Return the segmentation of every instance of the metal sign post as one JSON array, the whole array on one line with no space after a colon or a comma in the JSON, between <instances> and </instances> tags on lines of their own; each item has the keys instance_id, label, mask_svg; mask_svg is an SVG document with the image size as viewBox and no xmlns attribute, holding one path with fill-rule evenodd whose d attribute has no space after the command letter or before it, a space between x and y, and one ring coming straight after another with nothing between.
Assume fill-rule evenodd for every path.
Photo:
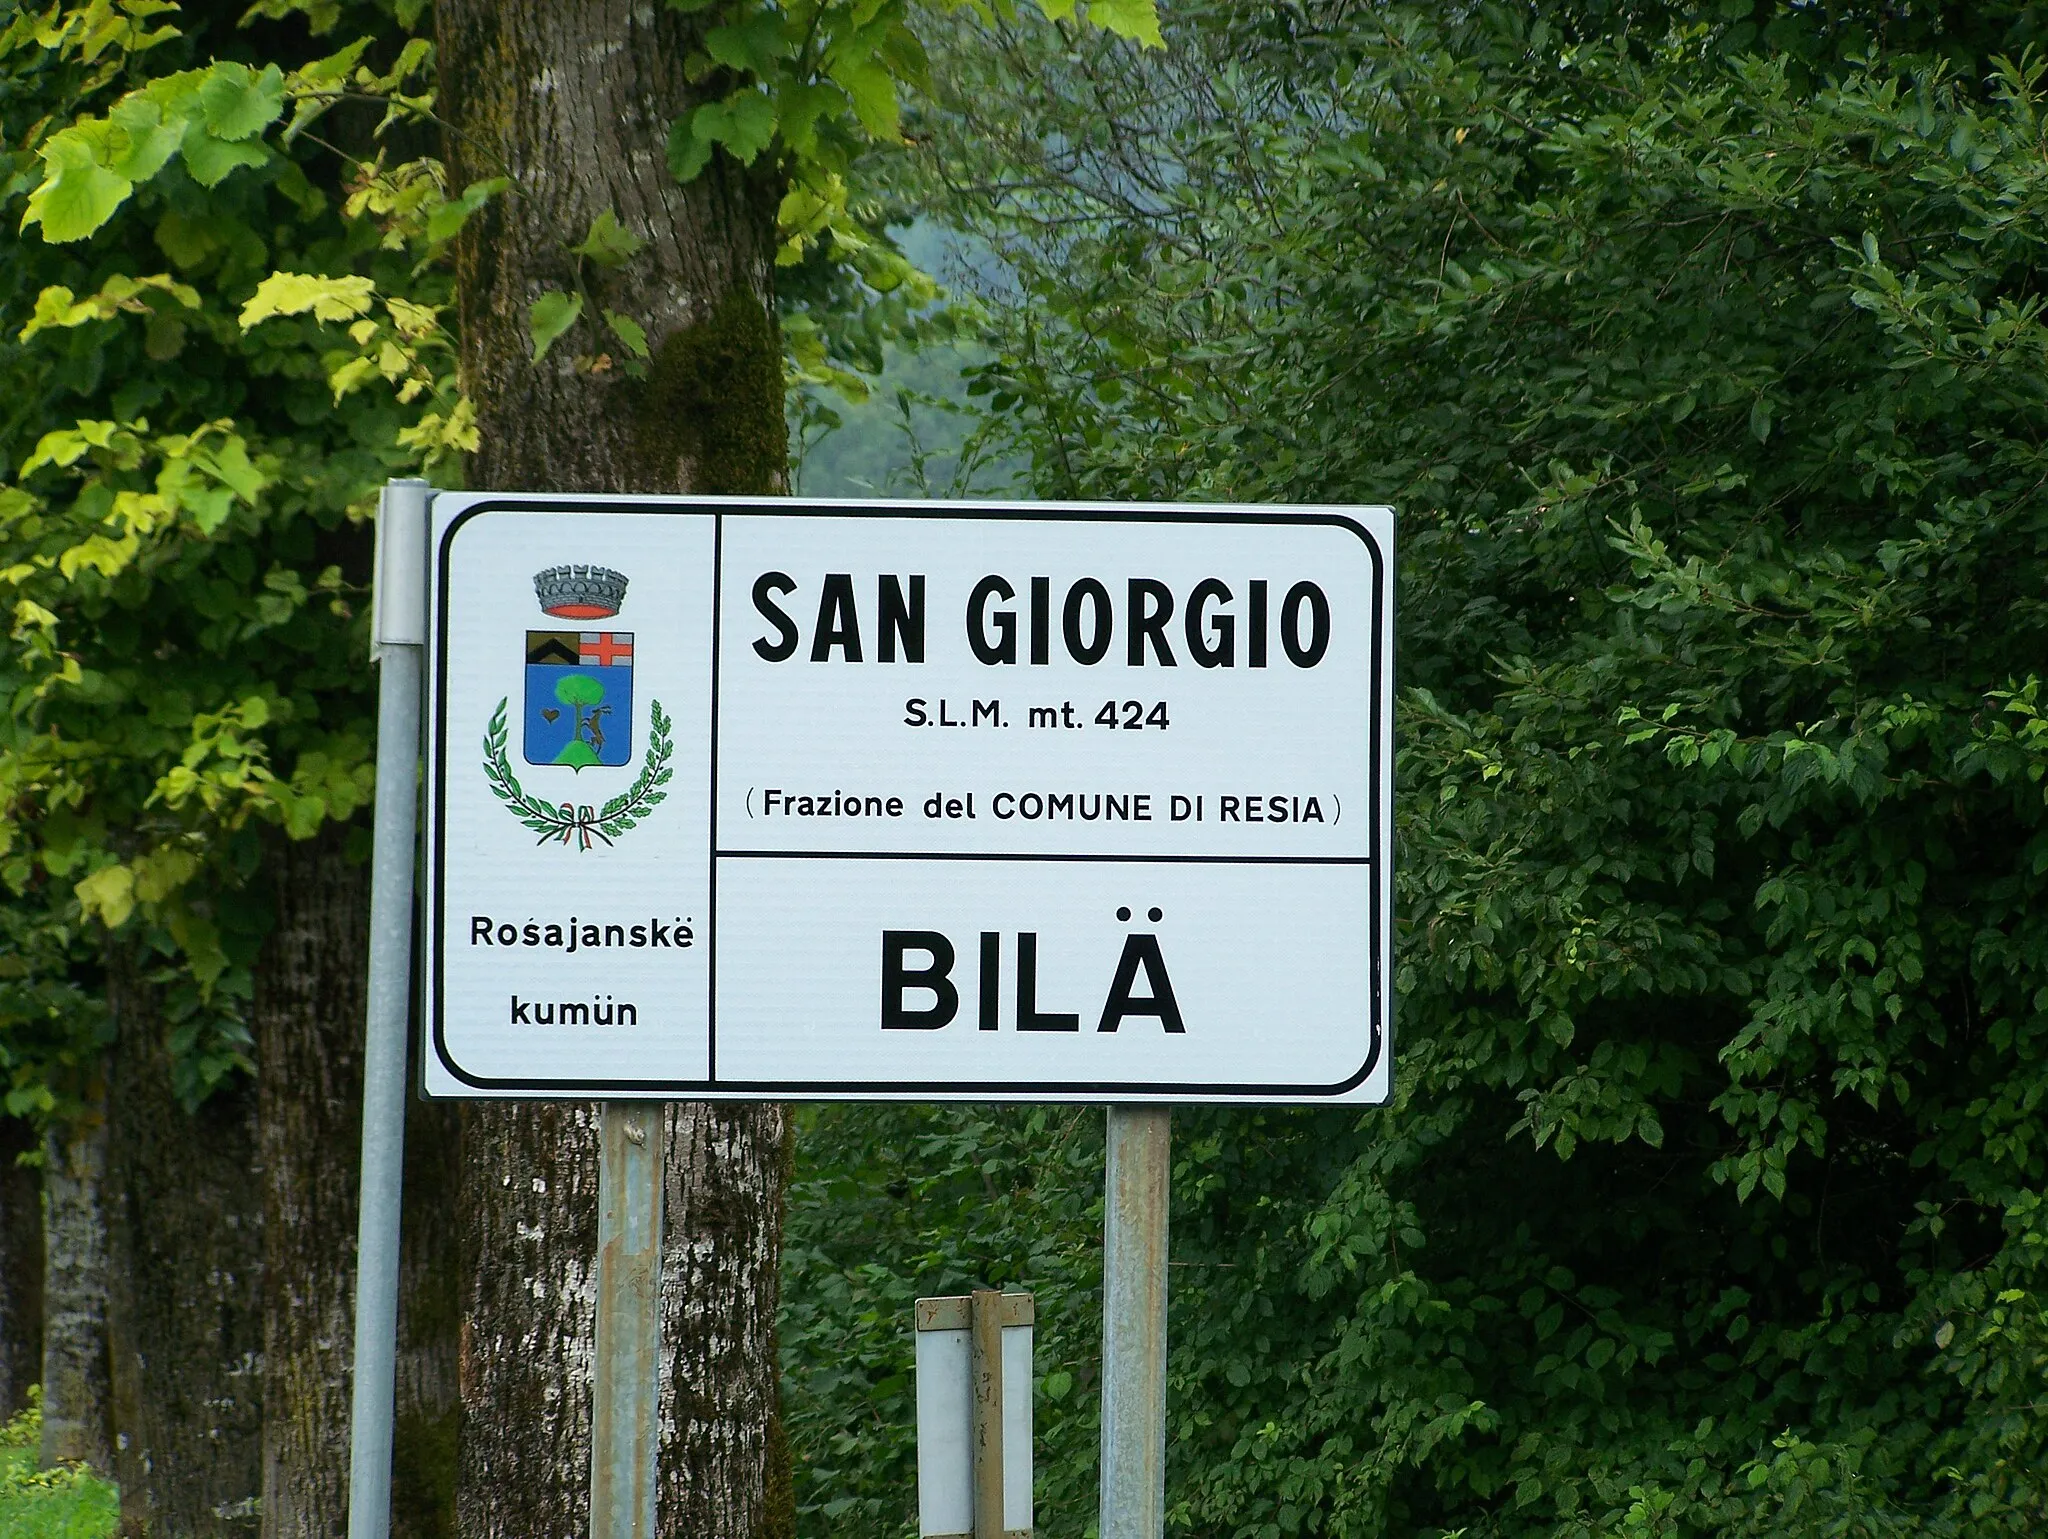
<instances>
[{"instance_id":1,"label":"metal sign post","mask_svg":"<svg viewBox=\"0 0 2048 1539\"><path fill-rule=\"evenodd\" d=\"M969 1296L918 1299L914 1308L915 1333L919 1524L920 1539L1032 1539L1032 1342L1036 1306L1031 1295L979 1289Z\"/></svg>"},{"instance_id":2,"label":"metal sign post","mask_svg":"<svg viewBox=\"0 0 2048 1539\"><path fill-rule=\"evenodd\" d=\"M1163 1539L1165 1505L1168 1210L1170 1171L1170 1108L1159 1106L1109 1108L1107 1127L1099 1539Z\"/></svg>"},{"instance_id":3,"label":"metal sign post","mask_svg":"<svg viewBox=\"0 0 2048 1539\"><path fill-rule=\"evenodd\" d=\"M662 1169L663 1109L659 1102L608 1102L603 1106L601 1128L596 1330L593 1376L591 1531L593 1539L650 1539L656 1533L660 1255L663 1204Z\"/></svg>"},{"instance_id":4,"label":"metal sign post","mask_svg":"<svg viewBox=\"0 0 2048 1539\"><path fill-rule=\"evenodd\" d=\"M349 1539L386 1539L389 1527L413 902L424 649L427 641L427 482L396 479L380 499L373 599L373 657L381 664L378 726L350 1466ZM593 1368L592 1532L595 1539L651 1539L655 1526L658 1395L659 1262L662 1216L661 1109L658 1103L607 1103L602 1118L596 1339Z\"/></svg>"},{"instance_id":5,"label":"metal sign post","mask_svg":"<svg viewBox=\"0 0 2048 1539\"><path fill-rule=\"evenodd\" d=\"M385 1539L389 1524L412 929L418 761L421 741L422 656L428 633L425 576L428 485L422 480L389 482L380 501L373 600L373 654L380 662L358 1251L350 1469L349 1539Z\"/></svg>"}]
</instances>

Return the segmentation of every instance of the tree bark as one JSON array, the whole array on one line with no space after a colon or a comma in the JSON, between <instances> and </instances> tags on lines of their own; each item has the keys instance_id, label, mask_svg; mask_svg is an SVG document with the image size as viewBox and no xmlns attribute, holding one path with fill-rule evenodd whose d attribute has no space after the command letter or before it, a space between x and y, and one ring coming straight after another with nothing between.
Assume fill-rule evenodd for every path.
<instances>
[{"instance_id":1,"label":"tree bark","mask_svg":"<svg viewBox=\"0 0 2048 1539\"><path fill-rule=\"evenodd\" d=\"M195 1112L186 1112L174 1093L166 1031L154 998L129 956L109 955L108 1000L116 1032L110 1067L107 1209L110 1260L108 1310L116 1439L115 1462L125 1532L150 1536L252 1539L258 1534L262 1465L262 1192L257 1165L256 1089L240 1079L222 1086Z\"/></svg>"},{"instance_id":2,"label":"tree bark","mask_svg":"<svg viewBox=\"0 0 2048 1539\"><path fill-rule=\"evenodd\" d=\"M790 1150L786 1109L773 1105L682 1103L668 1107L664 1210L662 1339L667 1363L661 1394L658 1529L665 1534L794 1539L795 1513L790 1464L780 1417L776 1339L780 1249Z\"/></svg>"},{"instance_id":3,"label":"tree bark","mask_svg":"<svg viewBox=\"0 0 2048 1539\"><path fill-rule=\"evenodd\" d=\"M441 101L454 184L505 174L514 188L472 221L456 244L462 378L477 410L481 445L468 478L475 487L567 491L777 493L786 485L780 340L772 317L777 179L720 157L689 186L677 186L665 164L669 124L700 101L724 96L733 83L717 74L693 87L683 69L703 21L639 0L443 0L437 9ZM470 1104L464 1122L465 1305L459 1503L461 1533L473 1539L571 1534L587 1528L596 1118L590 1106ZM685 1500L664 1475L662 1527L700 1539L768 1539L788 1532L766 1516L789 1479L775 1412L774 1299L786 1125L779 1107L679 1108L668 1144L672 1255L684 1274L663 1281L663 1331L673 1379L664 1386L664 1458L703 1485ZM607 209L646 247L615 271L578 265L568 252ZM582 320L534 364L528 311L545 292L577 289L587 292ZM643 326L653 354L641 370L600 319L610 309ZM690 1236L713 1236L719 1255L698 1256ZM674 1527L682 1510L703 1514L705 1526Z\"/></svg>"},{"instance_id":4,"label":"tree bark","mask_svg":"<svg viewBox=\"0 0 2048 1539\"><path fill-rule=\"evenodd\" d=\"M462 379L477 408L481 444L470 479L483 488L624 492L761 492L781 490L787 465L779 346L772 320L777 184L720 156L696 181L678 186L666 168L666 140L672 119L731 86L720 74L693 88L683 68L697 36L695 20L636 0L449 0L437 8L441 112L453 129L448 147L456 185L498 174L512 177L514 189L471 220L456 248ZM607 209L647 247L611 272L584 263L589 298L580 321L538 364L530 362L529 309L547 290L574 291L578 261L567 253ZM643 326L654 356L644 379L630 377L623 347L600 319L605 308L630 316Z\"/></svg>"},{"instance_id":5,"label":"tree bark","mask_svg":"<svg viewBox=\"0 0 2048 1539\"><path fill-rule=\"evenodd\" d=\"M596 1108L583 1103L470 1104L464 1118L463 1270L466 1278L460 1371L462 1418L457 1475L458 1526L465 1539L531 1535L538 1539L587 1533L596 1226Z\"/></svg>"},{"instance_id":6,"label":"tree bark","mask_svg":"<svg viewBox=\"0 0 2048 1539\"><path fill-rule=\"evenodd\" d=\"M104 1086L71 1126L49 1130L44 1143L45 1240L45 1326L42 1357L43 1421L40 1457L43 1467L80 1461L104 1477L112 1475L110 1356L107 1326L108 1253L103 1198L108 1143Z\"/></svg>"},{"instance_id":7,"label":"tree bark","mask_svg":"<svg viewBox=\"0 0 2048 1539\"><path fill-rule=\"evenodd\" d=\"M345 857L346 828L331 826L310 842L277 842L269 852L277 921L257 965L251 1015L256 1045L260 1163L263 1178L264 1308L262 1539L336 1539L346 1531L354 1285L362 1100L368 893L366 867Z\"/></svg>"},{"instance_id":8,"label":"tree bark","mask_svg":"<svg viewBox=\"0 0 2048 1539\"><path fill-rule=\"evenodd\" d=\"M408 1106L402 1220L392 1488L392 1539L454 1539L459 1423L458 1352L463 1290L457 1202L461 1167L457 1107L415 1099ZM420 1039L414 1031L410 1046L416 1056Z\"/></svg>"},{"instance_id":9,"label":"tree bark","mask_svg":"<svg viewBox=\"0 0 2048 1539\"><path fill-rule=\"evenodd\" d=\"M38 1171L18 1163L37 1147L33 1127L24 1119L0 1115L0 1419L11 1418L27 1407L29 1387L39 1382L43 1309L43 1224Z\"/></svg>"}]
</instances>

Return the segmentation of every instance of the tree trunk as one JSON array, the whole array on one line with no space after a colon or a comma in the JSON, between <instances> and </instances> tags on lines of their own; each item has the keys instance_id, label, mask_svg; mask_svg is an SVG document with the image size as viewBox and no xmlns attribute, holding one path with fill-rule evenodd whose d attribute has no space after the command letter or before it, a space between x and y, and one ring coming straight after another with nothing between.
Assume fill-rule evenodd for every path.
<instances>
[{"instance_id":1,"label":"tree trunk","mask_svg":"<svg viewBox=\"0 0 2048 1539\"><path fill-rule=\"evenodd\" d=\"M726 84L689 85L683 67L697 35L693 19L639 0L447 0L437 8L440 98L456 185L501 173L514 178L514 189L471 220L456 248L462 379L477 408L481 448L470 469L472 485L502 489L669 492L774 492L784 485L786 454L779 341L772 322L777 185L719 156L698 180L679 187L666 168L669 122ZM607 209L647 247L611 272L586 263L584 317L535 365L528 328L529 307L547 291L574 291L578 264L568 252ZM644 379L629 378L623 347L599 317L607 308L640 322L655 354Z\"/></svg>"},{"instance_id":2,"label":"tree trunk","mask_svg":"<svg viewBox=\"0 0 2048 1539\"><path fill-rule=\"evenodd\" d=\"M461 1147L455 1106L413 1099L407 1112L392 1484L392 1539L454 1539L459 1420L458 1351L463 1289L457 1203ZM418 1032L410 1037L417 1072Z\"/></svg>"},{"instance_id":3,"label":"tree trunk","mask_svg":"<svg viewBox=\"0 0 2048 1539\"><path fill-rule=\"evenodd\" d=\"M47 1132L44 1147L45 1238L45 1328L42 1363L43 1413L41 1463L45 1466L81 1461L103 1476L112 1475L110 1360L107 1325L108 1254L103 1201L108 1139L103 1087L72 1126Z\"/></svg>"},{"instance_id":4,"label":"tree trunk","mask_svg":"<svg viewBox=\"0 0 2048 1539\"><path fill-rule=\"evenodd\" d=\"M346 1531L354 1286L362 1101L368 896L366 866L345 857L346 828L332 826L310 842L278 842L269 853L278 920L257 965L252 1010L256 1050L263 1201L264 1289L262 1532L264 1539L336 1539Z\"/></svg>"},{"instance_id":5,"label":"tree trunk","mask_svg":"<svg viewBox=\"0 0 2048 1539\"><path fill-rule=\"evenodd\" d=\"M28 1389L39 1381L43 1310L43 1224L38 1171L18 1163L36 1148L36 1138L30 1123L20 1118L0 1115L0 1419L12 1418L28 1405Z\"/></svg>"},{"instance_id":6,"label":"tree trunk","mask_svg":"<svg viewBox=\"0 0 2048 1539\"><path fill-rule=\"evenodd\" d=\"M665 166L669 123L730 86L718 77L692 87L683 69L703 21L639 0L443 0L437 9L441 102L455 184L506 174L514 189L470 222L456 246L463 382L476 406L481 446L469 474L472 486L542 490L769 493L783 489L786 451L779 338L772 315L777 183L721 157L694 183L678 187ZM465 1117L463 1223L469 1276L462 1370L461 1529L474 1539L579 1533L587 1527L596 1117L590 1107L471 1104ZM759 1539L782 1532L762 1517L788 1479L776 1426L773 1312L786 1122L777 1107L680 1110L668 1147L672 1235L715 1234L732 1254L693 1260L663 1287L664 1339L673 1371L731 1373L732 1384L686 1379L664 1386L664 1405L678 1416L663 1453L701 1483L686 1504L707 1526L673 1527L678 1498L664 1478L663 1529L699 1539ZM545 292L575 290L578 266L568 251L606 210L647 246L610 272L586 263L583 319L533 363L528 310ZM638 371L599 317L609 309L643 326L653 357ZM702 1204L714 1192L724 1206L714 1222Z\"/></svg>"},{"instance_id":7,"label":"tree trunk","mask_svg":"<svg viewBox=\"0 0 2048 1539\"><path fill-rule=\"evenodd\" d=\"M460 1383L462 1417L457 1476L457 1520L464 1539L530 1535L540 1539L588 1533L589 1434L596 1228L596 1109L582 1102L468 1105L463 1124L464 1186L462 1205L465 1286Z\"/></svg>"},{"instance_id":8,"label":"tree trunk","mask_svg":"<svg viewBox=\"0 0 2048 1539\"><path fill-rule=\"evenodd\" d=\"M780 1418L776 1340L780 1247L790 1151L786 1109L773 1105L682 1103L668 1107L664 1211L662 1338L668 1369L662 1385L658 1528L663 1534L793 1539L796 1525L791 1470Z\"/></svg>"},{"instance_id":9,"label":"tree trunk","mask_svg":"<svg viewBox=\"0 0 2048 1539\"><path fill-rule=\"evenodd\" d=\"M110 1074L107 1209L110 1259L108 1313L116 1430L115 1466L126 1532L154 1536L229 1536L251 1539L258 1533L262 1464L262 1187L257 1175L256 1087L237 1079L222 1086L195 1112L186 1112L174 1093L166 1030L152 992L126 956L109 956L108 999L116 1030Z\"/></svg>"}]
</instances>

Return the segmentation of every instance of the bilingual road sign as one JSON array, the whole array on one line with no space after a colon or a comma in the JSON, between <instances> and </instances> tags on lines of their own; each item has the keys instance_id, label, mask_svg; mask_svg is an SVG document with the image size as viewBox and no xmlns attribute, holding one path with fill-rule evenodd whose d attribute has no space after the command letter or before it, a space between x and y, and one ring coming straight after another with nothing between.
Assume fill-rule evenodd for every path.
<instances>
[{"instance_id":1,"label":"bilingual road sign","mask_svg":"<svg viewBox=\"0 0 2048 1539\"><path fill-rule=\"evenodd\" d=\"M426 986L428 1093L472 1097L728 1097L1308 1103L1386 1100L1390 1072L1392 516L1386 508L816 502L439 493L431 511Z\"/></svg>"}]
</instances>

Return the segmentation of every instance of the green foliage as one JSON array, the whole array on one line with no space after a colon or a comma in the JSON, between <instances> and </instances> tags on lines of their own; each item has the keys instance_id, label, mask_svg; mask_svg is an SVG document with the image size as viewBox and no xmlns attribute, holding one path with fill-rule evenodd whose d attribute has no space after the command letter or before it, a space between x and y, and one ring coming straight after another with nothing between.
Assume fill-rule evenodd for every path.
<instances>
[{"instance_id":1,"label":"green foliage","mask_svg":"<svg viewBox=\"0 0 2048 1539\"><path fill-rule=\"evenodd\" d=\"M370 0L264 0L235 23L154 0L87 0L11 14L0 28L0 111L21 240L0 259L0 296L15 343L0 355L15 384L0 415L0 574L14 627L6 677L12 723L0 744L0 876L31 932L65 939L22 954L30 972L61 956L67 990L91 973L94 933L115 931L164 988L188 1100L248 1063L240 1003L270 914L261 890L263 842L354 818L371 791L361 631L372 488L393 471L422 470L449 481L477 439L446 326L445 246L492 197L516 195L509 173L450 189L438 159L392 152L433 120L432 44L412 35L421 7ZM828 259L861 275L837 293L884 300L877 314L910 316L936 294L885 241L862 235L834 178L869 143L898 140L897 87L921 78L922 54L903 6L821 0L794 7L735 5L702 18L707 115L681 139L731 152L805 188L803 241L846 214ZM577 355L578 369L620 368L643 387L635 399L649 456L689 452L705 484L731 491L779 487L785 454L773 325L731 299L690 334L651 340L634 316L588 303L584 270L630 265L644 241L604 210L574 248L574 288L537 297L530 320L535 363L587 319L612 352ZM78 1056L23 1025L6 1050L21 1093L63 1102L35 1076ZM854 376L826 359L835 320L796 329L801 375L848 384ZM1140 37L1151 7L1139 0L1099 7L1101 24ZM715 393L690 371L724 370ZM78 1045L100 1028L81 1010Z\"/></svg>"},{"instance_id":2,"label":"green foliage","mask_svg":"<svg viewBox=\"0 0 2048 1539\"><path fill-rule=\"evenodd\" d=\"M964 6L961 0L914 8L905 0L668 0L671 8L699 17L700 44L685 66L708 98L671 123L667 162L678 180L693 181L721 154L751 170L779 195L780 265L788 274L780 297L794 388L824 387L855 403L866 397L864 375L880 372L882 346L950 331L964 319L941 304L934 280L908 261L887 227L907 220L874 192L889 181L888 160L904 146L904 97L929 85L924 33ZM1095 31L1145 47L1161 43L1154 0L1037 0L1036 14L1058 39ZM1016 24L1020 9L1014 0L965 7Z\"/></svg>"},{"instance_id":3,"label":"green foliage","mask_svg":"<svg viewBox=\"0 0 2048 1539\"><path fill-rule=\"evenodd\" d=\"M133 192L135 184L156 177L178 156L191 179L203 188L215 188L235 170L267 164L269 151L250 141L278 118L287 92L283 73L274 62L257 71L237 61L227 60L159 77L118 99L104 118L82 117L46 138L37 150L44 167L42 180L29 197L21 229L40 223L43 239L58 243L84 239L105 224ZM169 41L160 28L156 42Z\"/></svg>"},{"instance_id":4,"label":"green foliage","mask_svg":"<svg viewBox=\"0 0 2048 1539\"><path fill-rule=\"evenodd\" d=\"M571 254L587 259L602 267L615 268L625 264L647 245L645 241L623 228L611 210L607 209L595 218L583 242L569 249Z\"/></svg>"},{"instance_id":5,"label":"green foliage","mask_svg":"<svg viewBox=\"0 0 2048 1539\"><path fill-rule=\"evenodd\" d=\"M980 1285L1035 1293L1037 1531L1078 1535L1093 1518L1096 1422L1092 1391L1099 1338L1101 1114L1070 1109L952 1110L913 1107L825 1106L800 1109L784 1251L780 1337L785 1364L784 1415L794 1451L799 1531L857 1535L915 1533L916 1485L913 1305L917 1297L960 1294Z\"/></svg>"},{"instance_id":6,"label":"green foliage","mask_svg":"<svg viewBox=\"0 0 2048 1539\"><path fill-rule=\"evenodd\" d=\"M42 1419L40 1386L31 1386L29 1407L0 1428L0 1539L106 1539L117 1531L119 1517L118 1491L79 1464L38 1469Z\"/></svg>"},{"instance_id":7,"label":"green foliage","mask_svg":"<svg viewBox=\"0 0 2048 1539\"><path fill-rule=\"evenodd\" d=\"M97 1087L100 1054L112 1034L104 1006L90 987L94 958L84 925L74 918L66 922L24 905L0 906L0 1082L4 1082L3 1112L43 1125L69 1121Z\"/></svg>"},{"instance_id":8,"label":"green foliage","mask_svg":"<svg viewBox=\"0 0 2048 1539\"><path fill-rule=\"evenodd\" d=\"M789 188L780 208L789 261L798 260L809 242L827 229L844 234L851 249L866 244L845 221L847 171L868 142L901 142L901 89L926 85L928 60L907 0L668 0L671 8L704 17L701 47L686 63L692 78L715 85L714 97L675 121L669 139L669 166L681 182L696 178L720 149L748 167L774 149ZM1157 48L1161 42L1154 0L1097 0L1083 12L1073 0L1038 0L1038 9L1052 22L1086 20L1113 35ZM1014 17L1014 0L1001 0L992 11ZM955 9L963 0L941 0L940 11Z\"/></svg>"},{"instance_id":9,"label":"green foliage","mask_svg":"<svg viewBox=\"0 0 2048 1539\"><path fill-rule=\"evenodd\" d=\"M270 918L259 874L265 839L304 837L367 806L372 781L362 632L371 492L386 475L438 464L474 442L440 317L448 280L418 260L450 232L436 163L386 164L378 137L422 101L405 83L432 62L426 43L395 36L378 6L333 6L331 19L368 29L338 54L306 38L299 57L254 57L239 31L149 0L97 0L16 17L0 33L0 109L23 236L0 257L7 404L0 415L0 566L12 636L0 669L10 709L0 739L0 875L10 899L20 1002L0 1010L0 1044L20 1110L57 1116L97 1054L103 1018L90 1005L100 944L130 946L162 987L180 1090L189 1103L247 1064L249 968ZM456 204L471 212L489 192L471 188Z\"/></svg>"},{"instance_id":10,"label":"green foliage","mask_svg":"<svg viewBox=\"0 0 2048 1539\"><path fill-rule=\"evenodd\" d=\"M533 345L532 361L537 362L544 358L553 345L580 317L584 302L582 293L551 291L532 304L529 316L529 331Z\"/></svg>"},{"instance_id":11,"label":"green foliage","mask_svg":"<svg viewBox=\"0 0 2048 1539\"><path fill-rule=\"evenodd\" d=\"M1300 16L1182 8L1159 60L1081 46L1057 57L974 30L934 41L934 184L1007 261L1016 299L991 296L999 353L976 384L1049 495L1393 503L1401 510L1398 1101L1384 1113L1177 1115L1170 1527L1238 1536L2028 1534L2043 1528L2042 1194L2048 1190L2048 774L2038 678L2048 649L2048 374L2039 291L2048 256L2048 109L2040 60L1983 47L1982 16L1918 11L1900 54L1848 49L1849 8L1776 7L1761 33L1676 8L1474 8L1376 5ZM811 1507L863 1532L903 1531L895 1485L817 1452L859 1397L827 1382L807 1417ZM854 1212L833 1254L873 1300L921 1274L908 1219ZM1037 1203L1079 1225L1099 1174L1064 1168L1051 1138L1021 1149ZM883 1174L847 1153L815 1174L877 1201ZM1047 1488L1077 1479L1080 1438L1054 1425ZM971 1155L939 1151L919 1179L972 1182ZM1083 1533L1086 1511L1052 1507L1047 1532Z\"/></svg>"}]
</instances>

